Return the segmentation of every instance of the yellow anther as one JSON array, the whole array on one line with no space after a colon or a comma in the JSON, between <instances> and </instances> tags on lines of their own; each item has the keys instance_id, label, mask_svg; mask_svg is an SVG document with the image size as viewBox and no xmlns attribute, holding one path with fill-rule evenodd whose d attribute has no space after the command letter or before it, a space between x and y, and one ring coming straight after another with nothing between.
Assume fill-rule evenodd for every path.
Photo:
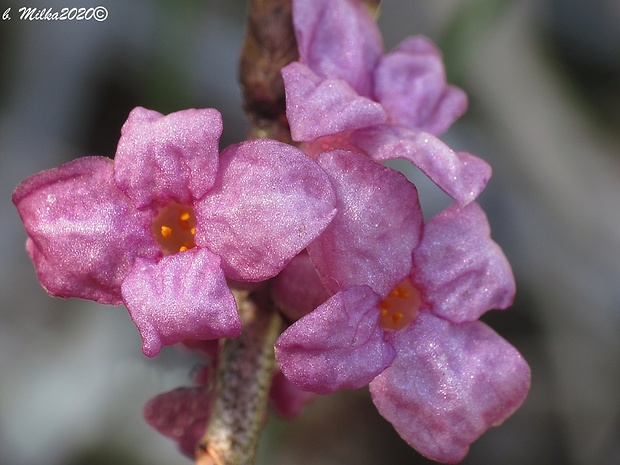
<instances>
[{"instance_id":1,"label":"yellow anther","mask_svg":"<svg viewBox=\"0 0 620 465\"><path fill-rule=\"evenodd\" d=\"M186 231L190 230L192 226L190 223L191 216L189 212L184 211L180 213L179 218L178 224L180 228Z\"/></svg>"},{"instance_id":2,"label":"yellow anther","mask_svg":"<svg viewBox=\"0 0 620 465\"><path fill-rule=\"evenodd\" d=\"M164 254L167 255L185 251L195 247L194 239L196 220L191 207L174 202L162 208L153 220L152 225L152 231Z\"/></svg>"},{"instance_id":3,"label":"yellow anther","mask_svg":"<svg viewBox=\"0 0 620 465\"><path fill-rule=\"evenodd\" d=\"M400 285L397 286L389 292L388 297L393 298L406 298L409 296L410 292L409 290Z\"/></svg>"},{"instance_id":4,"label":"yellow anther","mask_svg":"<svg viewBox=\"0 0 620 465\"><path fill-rule=\"evenodd\" d=\"M387 294L389 295L380 303L381 326L387 330L398 330L403 329L414 321L418 313L419 308L422 302L419 290L414 285L408 276Z\"/></svg>"}]
</instances>

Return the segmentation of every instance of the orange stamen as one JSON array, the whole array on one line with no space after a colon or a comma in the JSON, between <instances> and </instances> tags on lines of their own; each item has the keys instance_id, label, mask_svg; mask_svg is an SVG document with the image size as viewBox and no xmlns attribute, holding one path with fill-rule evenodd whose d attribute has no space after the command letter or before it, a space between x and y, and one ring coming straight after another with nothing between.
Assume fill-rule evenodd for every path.
<instances>
[{"instance_id":1,"label":"orange stamen","mask_svg":"<svg viewBox=\"0 0 620 465\"><path fill-rule=\"evenodd\" d=\"M165 255L182 252L195 247L194 239L196 220L191 207L185 206L174 202L162 208L152 222L152 230L156 240L161 247Z\"/></svg>"},{"instance_id":2,"label":"orange stamen","mask_svg":"<svg viewBox=\"0 0 620 465\"><path fill-rule=\"evenodd\" d=\"M413 284L408 276L396 286L380 304L381 320L381 326L386 330L391 330L395 331L403 329L411 324L415 319L422 301L419 290Z\"/></svg>"}]
</instances>

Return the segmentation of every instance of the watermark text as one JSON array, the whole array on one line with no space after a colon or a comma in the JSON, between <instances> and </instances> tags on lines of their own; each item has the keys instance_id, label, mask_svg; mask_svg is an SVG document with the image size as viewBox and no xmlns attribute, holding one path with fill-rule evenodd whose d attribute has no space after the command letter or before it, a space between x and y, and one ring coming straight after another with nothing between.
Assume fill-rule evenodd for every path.
<instances>
[{"instance_id":1,"label":"watermark text","mask_svg":"<svg viewBox=\"0 0 620 465\"><path fill-rule=\"evenodd\" d=\"M101 6L90 8L78 7L70 8L62 8L58 10L51 8L21 7L17 9L16 18L23 21L88 21L92 20L99 21L105 21L108 16L108 12L106 8ZM12 19L12 15L11 8L7 8L2 15L2 21L8 21Z\"/></svg>"}]
</instances>

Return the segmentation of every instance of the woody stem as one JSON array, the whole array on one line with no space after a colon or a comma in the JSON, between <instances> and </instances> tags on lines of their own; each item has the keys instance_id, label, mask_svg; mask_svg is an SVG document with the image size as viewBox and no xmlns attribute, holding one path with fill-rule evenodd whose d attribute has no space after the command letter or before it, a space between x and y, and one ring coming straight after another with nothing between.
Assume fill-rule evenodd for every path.
<instances>
[{"instance_id":1,"label":"woody stem","mask_svg":"<svg viewBox=\"0 0 620 465\"><path fill-rule=\"evenodd\" d=\"M268 395L275 363L273 346L281 330L281 320L278 313L274 311L270 305L262 305L254 300L253 295L245 295L238 303L244 330L238 338L221 340L214 404L206 433L198 447L196 465L253 465L260 432L266 419Z\"/></svg>"},{"instance_id":2,"label":"woody stem","mask_svg":"<svg viewBox=\"0 0 620 465\"><path fill-rule=\"evenodd\" d=\"M239 338L221 341L214 402L207 430L197 449L196 465L253 465L259 436L266 418L268 395L275 364L274 345L281 329L281 318L266 295L255 293L237 293L236 297L244 330ZM285 98L283 81L280 72L281 68L299 57L292 23L291 0L249 0L247 31L240 62L240 78L244 99L244 107L250 123L249 138L269 138L290 143L291 138L285 111Z\"/></svg>"},{"instance_id":3,"label":"woody stem","mask_svg":"<svg viewBox=\"0 0 620 465\"><path fill-rule=\"evenodd\" d=\"M280 69L298 58L297 44L293 28L291 0L250 0L246 35L241 57L239 71L244 100L244 107L250 123L249 138L269 138L288 143L292 142L286 115L286 107L284 85Z\"/></svg>"}]
</instances>

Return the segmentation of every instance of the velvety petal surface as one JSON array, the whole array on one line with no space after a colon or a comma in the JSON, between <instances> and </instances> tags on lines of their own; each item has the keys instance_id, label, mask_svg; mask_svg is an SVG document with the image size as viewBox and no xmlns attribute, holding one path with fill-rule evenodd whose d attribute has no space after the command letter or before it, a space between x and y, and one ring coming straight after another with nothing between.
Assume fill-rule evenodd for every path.
<instances>
[{"instance_id":1,"label":"velvety petal surface","mask_svg":"<svg viewBox=\"0 0 620 465\"><path fill-rule=\"evenodd\" d=\"M361 0L293 0L293 22L301 61L322 77L344 79L357 93L370 98L372 90L372 78L371 73L383 51L381 35L373 18Z\"/></svg>"},{"instance_id":2,"label":"velvety petal surface","mask_svg":"<svg viewBox=\"0 0 620 465\"><path fill-rule=\"evenodd\" d=\"M290 321L295 321L312 311L330 297L307 253L302 252L291 260L289 264L273 279L271 291L272 297L279 311L283 313Z\"/></svg>"},{"instance_id":3,"label":"velvety petal surface","mask_svg":"<svg viewBox=\"0 0 620 465\"><path fill-rule=\"evenodd\" d=\"M286 110L293 140L298 141L311 141L322 136L339 133L345 131L377 125L387 121L387 116L380 104L368 98L361 96L343 80L322 78L316 74L308 67L298 62L293 62L282 69L286 95Z\"/></svg>"},{"instance_id":4,"label":"velvety petal surface","mask_svg":"<svg viewBox=\"0 0 620 465\"><path fill-rule=\"evenodd\" d=\"M195 248L184 252L166 256L158 262L147 260L137 260L134 268L122 284L122 294L126 306L143 339L143 353L150 357L156 356L164 345L171 345L187 339L213 339L238 336L242 330L235 300L227 285L224 275L220 267L219 257L208 250Z\"/></svg>"},{"instance_id":5,"label":"velvety petal surface","mask_svg":"<svg viewBox=\"0 0 620 465\"><path fill-rule=\"evenodd\" d=\"M404 331L393 333L391 340L398 354L392 365L370 383L370 392L379 412L392 424L403 439L422 454L434 460L451 463L459 462L467 454L470 444L492 426L499 425L521 405L528 391L530 383L530 371L528 365L514 347L481 322L455 324L422 311L414 324Z\"/></svg>"},{"instance_id":6,"label":"velvety petal surface","mask_svg":"<svg viewBox=\"0 0 620 465\"><path fill-rule=\"evenodd\" d=\"M228 148L221 155L218 177L212 191L194 206L197 222L195 238L197 245L207 247L222 257L222 266L227 278L239 281L260 281L273 277L285 267L287 263L323 231L335 214L335 197L328 178L315 162L295 147L271 140L262 139L245 142Z\"/></svg>"},{"instance_id":7,"label":"velvety petal surface","mask_svg":"<svg viewBox=\"0 0 620 465\"><path fill-rule=\"evenodd\" d=\"M419 243L422 225L422 216L415 187L401 173L383 166L360 154L343 151L330 151L319 156L318 163L328 174L336 192L338 213L332 222L318 238L308 246L308 251L326 287L332 294L353 285L369 285L380 295L384 296L411 271L411 253Z\"/></svg>"},{"instance_id":8,"label":"velvety petal surface","mask_svg":"<svg viewBox=\"0 0 620 465\"><path fill-rule=\"evenodd\" d=\"M486 186L492 174L491 168L485 161L466 152L455 152L443 142L429 133L412 130L401 126L388 125L378 128L369 128L356 131L350 136L350 141L378 161L401 158L410 161L429 177L435 184L460 204L464 205L474 200Z\"/></svg>"},{"instance_id":9,"label":"velvety petal surface","mask_svg":"<svg viewBox=\"0 0 620 465\"><path fill-rule=\"evenodd\" d=\"M449 128L453 122L467 110L467 96L461 89L447 85L444 67L440 51L431 41L420 35L406 40L390 53L382 58L375 72L375 97L389 114L392 122L411 128L435 134L440 134Z\"/></svg>"},{"instance_id":10,"label":"velvety petal surface","mask_svg":"<svg viewBox=\"0 0 620 465\"><path fill-rule=\"evenodd\" d=\"M114 184L112 160L104 157L84 157L55 168L44 171L29 178L16 188L13 199L28 234L27 250L33 261L40 282L51 295L62 297L79 297L107 304L122 304L120 288L122 282L131 269L135 256L155 258L161 253L150 231L151 214L137 212L128 198Z\"/></svg>"},{"instance_id":11,"label":"velvety petal surface","mask_svg":"<svg viewBox=\"0 0 620 465\"><path fill-rule=\"evenodd\" d=\"M490 237L490 228L485 214L477 203L472 203L463 208L453 205L432 219L425 227L423 238L420 245L414 252L414 278L418 285L425 290L425 297L432 305L433 313L455 322L476 320L489 309L505 309L512 304L515 292L515 281L508 261L500 248Z\"/></svg>"},{"instance_id":12,"label":"velvety petal surface","mask_svg":"<svg viewBox=\"0 0 620 465\"><path fill-rule=\"evenodd\" d=\"M286 378L299 388L321 394L326 394L345 388L353 389L365 386L391 363L395 355L393 348L383 338L384 332L380 325L379 297L369 286L355 286L335 295L311 313L302 318L285 330L276 343L275 347L276 359Z\"/></svg>"},{"instance_id":13,"label":"velvety petal surface","mask_svg":"<svg viewBox=\"0 0 620 465\"><path fill-rule=\"evenodd\" d=\"M222 131L222 121L220 113L213 109L190 109L172 113L166 116L154 111L139 107L133 110L123 126L115 158L115 176L117 184L133 201L139 209L152 204L160 206L173 201L187 205L204 196L213 184L218 165L219 141Z\"/></svg>"},{"instance_id":14,"label":"velvety petal surface","mask_svg":"<svg viewBox=\"0 0 620 465\"><path fill-rule=\"evenodd\" d=\"M278 370L273 377L269 395L269 400L272 407L279 415L287 419L292 419L301 413L306 405L316 399L317 394L299 389L286 379L282 372Z\"/></svg>"},{"instance_id":15,"label":"velvety petal surface","mask_svg":"<svg viewBox=\"0 0 620 465\"><path fill-rule=\"evenodd\" d=\"M211 409L212 393L207 386L182 387L159 395L149 400L144 407L143 415L148 424L163 435L177 441L179 448L187 457L194 458L196 446L204 434L208 422Z\"/></svg>"}]
</instances>

